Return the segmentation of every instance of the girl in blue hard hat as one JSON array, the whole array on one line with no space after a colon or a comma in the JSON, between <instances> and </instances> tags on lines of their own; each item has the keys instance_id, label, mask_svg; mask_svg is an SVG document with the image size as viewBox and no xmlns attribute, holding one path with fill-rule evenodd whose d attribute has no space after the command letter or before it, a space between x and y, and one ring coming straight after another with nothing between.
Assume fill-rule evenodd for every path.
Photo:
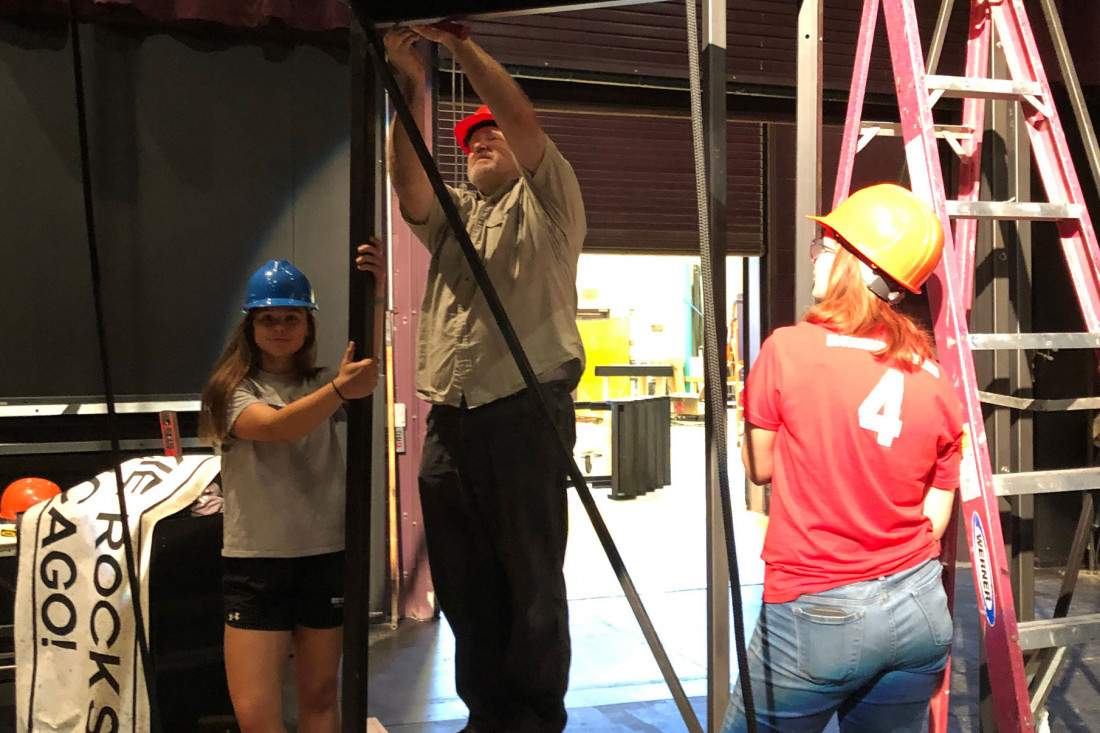
<instances>
[{"instance_id":1,"label":"girl in blue hard hat","mask_svg":"<svg viewBox=\"0 0 1100 733\"><path fill-rule=\"evenodd\" d=\"M289 655L294 652L300 731L339 731L337 688L343 620L345 462L335 431L344 401L365 397L376 387L379 372L375 358L353 361L354 343L349 343L337 370L316 368L315 299L306 275L286 260L271 260L251 277L242 321L230 338L202 392L199 437L221 454L225 498L223 539L224 649L228 688L241 731L284 731L281 701L284 672ZM380 319L385 284L381 243L375 238L359 249L358 263L375 275L376 325Z\"/></svg>"}]
</instances>

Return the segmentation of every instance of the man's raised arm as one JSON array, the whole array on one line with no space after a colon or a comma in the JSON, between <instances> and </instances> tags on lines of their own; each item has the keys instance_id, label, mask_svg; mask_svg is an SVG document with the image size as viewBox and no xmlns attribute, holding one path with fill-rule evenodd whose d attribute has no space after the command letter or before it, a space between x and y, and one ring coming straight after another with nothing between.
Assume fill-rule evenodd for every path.
<instances>
[{"instance_id":1,"label":"man's raised arm","mask_svg":"<svg viewBox=\"0 0 1100 733\"><path fill-rule=\"evenodd\" d=\"M447 47L470 82L481 101L489 107L496 123L505 137L519 164L531 172L537 171L546 148L546 137L539 124L532 104L512 76L474 41L460 38L434 26L413 26L416 32Z\"/></svg>"},{"instance_id":2,"label":"man's raised arm","mask_svg":"<svg viewBox=\"0 0 1100 733\"><path fill-rule=\"evenodd\" d=\"M423 170L410 141L408 134L400 120L394 119L388 142L388 152L391 178L403 212L413 222L426 222L435 196L428 178ZM396 72L396 77L406 101L423 137L423 121L426 71L415 45L420 35L409 28L393 27L384 35L388 58Z\"/></svg>"}]
</instances>

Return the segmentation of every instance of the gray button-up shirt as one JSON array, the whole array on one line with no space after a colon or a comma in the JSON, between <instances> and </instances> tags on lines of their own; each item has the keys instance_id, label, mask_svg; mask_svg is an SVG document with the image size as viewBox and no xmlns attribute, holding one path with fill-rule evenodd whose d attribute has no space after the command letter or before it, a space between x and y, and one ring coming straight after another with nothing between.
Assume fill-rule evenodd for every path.
<instances>
[{"instance_id":1,"label":"gray button-up shirt","mask_svg":"<svg viewBox=\"0 0 1100 733\"><path fill-rule=\"evenodd\" d=\"M577 305L576 272L586 228L583 202L575 172L550 139L537 172L521 170L522 178L488 197L449 186L450 194L533 367L542 380L564 376L574 368L583 369L584 350L576 324ZM417 390L420 397L434 404L460 405L463 397L471 408L523 390L524 382L437 200L424 223L408 222L412 231L432 254L417 335Z\"/></svg>"}]
</instances>

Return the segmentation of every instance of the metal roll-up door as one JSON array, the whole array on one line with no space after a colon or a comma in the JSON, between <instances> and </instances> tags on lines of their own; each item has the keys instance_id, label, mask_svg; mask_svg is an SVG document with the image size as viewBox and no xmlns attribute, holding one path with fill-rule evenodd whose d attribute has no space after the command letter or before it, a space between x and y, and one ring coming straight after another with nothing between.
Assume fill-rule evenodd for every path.
<instances>
[{"instance_id":1,"label":"metal roll-up door","mask_svg":"<svg viewBox=\"0 0 1100 733\"><path fill-rule=\"evenodd\" d=\"M536 103L542 127L574 167L584 196L588 226L584 249L588 252L697 254L698 250L698 216L690 121L687 114L657 113L611 106L604 109L543 108ZM730 122L727 133L728 155L727 198L728 254L762 254L764 247L764 168L763 131L761 123ZM453 101L447 89L441 89L437 115L438 129L436 156L445 180L453 185L465 184L465 159L452 134L455 120L477 108L475 99Z\"/></svg>"}]
</instances>

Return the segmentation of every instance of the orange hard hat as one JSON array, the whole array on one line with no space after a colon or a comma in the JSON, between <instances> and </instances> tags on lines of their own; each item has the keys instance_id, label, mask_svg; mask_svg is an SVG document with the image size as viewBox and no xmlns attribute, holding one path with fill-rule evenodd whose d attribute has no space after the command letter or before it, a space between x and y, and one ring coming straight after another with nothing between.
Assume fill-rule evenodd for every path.
<instances>
[{"instance_id":1,"label":"orange hard hat","mask_svg":"<svg viewBox=\"0 0 1100 733\"><path fill-rule=\"evenodd\" d=\"M15 481L8 485L0 498L0 518L15 521L17 514L25 511L36 504L49 499L61 493L59 486L55 483L46 479L34 477L27 477Z\"/></svg>"},{"instance_id":2,"label":"orange hard hat","mask_svg":"<svg viewBox=\"0 0 1100 733\"><path fill-rule=\"evenodd\" d=\"M476 130L486 126L497 126L488 105L482 105L472 114L459 121L455 126L454 130L456 139L463 151L468 155L470 151L468 144L470 138Z\"/></svg>"},{"instance_id":3,"label":"orange hard hat","mask_svg":"<svg viewBox=\"0 0 1100 733\"><path fill-rule=\"evenodd\" d=\"M877 184L856 191L826 216L809 216L833 231L866 260L911 292L917 293L939 263L944 248L944 231L939 218L931 207L907 189L894 184Z\"/></svg>"}]
</instances>

